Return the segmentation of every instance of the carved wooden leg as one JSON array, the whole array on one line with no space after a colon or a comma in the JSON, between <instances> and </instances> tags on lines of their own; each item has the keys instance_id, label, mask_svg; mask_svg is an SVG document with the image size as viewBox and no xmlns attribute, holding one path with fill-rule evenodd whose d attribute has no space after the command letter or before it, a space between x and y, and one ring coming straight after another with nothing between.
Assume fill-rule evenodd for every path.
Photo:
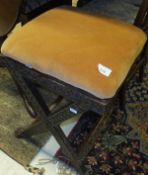
<instances>
[{"instance_id":1,"label":"carved wooden leg","mask_svg":"<svg viewBox=\"0 0 148 175\"><path fill-rule=\"evenodd\" d=\"M15 132L15 136L18 138L29 138L34 135L37 135L48 132L49 130L47 128L46 124L40 119L36 119L29 127L25 128L18 128Z\"/></svg>"},{"instance_id":2,"label":"carved wooden leg","mask_svg":"<svg viewBox=\"0 0 148 175\"><path fill-rule=\"evenodd\" d=\"M142 54L142 59L144 59L144 60L140 68L139 73L139 81L142 82L143 80L144 74L144 70L146 66L146 65L148 62L148 44L146 44L145 47L144 52Z\"/></svg>"},{"instance_id":3,"label":"carved wooden leg","mask_svg":"<svg viewBox=\"0 0 148 175\"><path fill-rule=\"evenodd\" d=\"M100 117L98 117L98 121L97 121L95 126L92 129L87 137L87 138L84 142L79 148L78 153L78 159L82 162L86 156L92 148L95 143L95 142L102 131L104 131L108 125L111 119L111 115L114 108L113 107L115 106L113 106L107 109L106 110L104 114Z\"/></svg>"},{"instance_id":4,"label":"carved wooden leg","mask_svg":"<svg viewBox=\"0 0 148 175\"><path fill-rule=\"evenodd\" d=\"M120 90L119 95L119 107L121 111L124 111L125 109L125 102L126 104L125 99L126 95L125 97L126 89L126 85L123 85Z\"/></svg>"},{"instance_id":5,"label":"carved wooden leg","mask_svg":"<svg viewBox=\"0 0 148 175\"><path fill-rule=\"evenodd\" d=\"M0 67L5 67L5 65L1 57L0 59Z\"/></svg>"},{"instance_id":6,"label":"carved wooden leg","mask_svg":"<svg viewBox=\"0 0 148 175\"><path fill-rule=\"evenodd\" d=\"M141 66L139 70L139 82L142 83L143 82L144 74L145 69L144 71L147 61L146 57L145 59L144 57L144 61Z\"/></svg>"}]
</instances>

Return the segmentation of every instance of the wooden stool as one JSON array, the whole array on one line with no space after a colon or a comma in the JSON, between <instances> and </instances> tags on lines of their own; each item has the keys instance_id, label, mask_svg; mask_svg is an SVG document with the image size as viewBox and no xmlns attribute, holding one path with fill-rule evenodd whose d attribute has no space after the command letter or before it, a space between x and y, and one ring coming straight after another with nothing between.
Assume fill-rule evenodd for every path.
<instances>
[{"instance_id":1,"label":"wooden stool","mask_svg":"<svg viewBox=\"0 0 148 175\"><path fill-rule=\"evenodd\" d=\"M141 56L144 51L143 49L146 42L147 36L141 29L123 22L105 17L90 14L71 8L56 8L41 15L25 25L17 32L11 35L4 43L1 48L2 56L17 85L22 92L35 113L39 117L37 123L34 124L27 130L18 134L23 137L33 134L33 131L37 132L37 130L43 122L59 144L64 155L67 156L71 163L81 174L85 173L81 168L82 162L92 147L100 133L105 129L111 118L111 114L114 108L114 104L120 93L134 75L136 70L138 69L142 61ZM98 114L98 120L82 145L76 151L71 145L68 139L60 127L60 124L64 121L79 114L84 114L90 110ZM65 106L57 110L53 110L49 109L45 101L37 88L39 86L57 94L58 98L55 104L59 104L63 97L69 102Z\"/></svg>"}]
</instances>

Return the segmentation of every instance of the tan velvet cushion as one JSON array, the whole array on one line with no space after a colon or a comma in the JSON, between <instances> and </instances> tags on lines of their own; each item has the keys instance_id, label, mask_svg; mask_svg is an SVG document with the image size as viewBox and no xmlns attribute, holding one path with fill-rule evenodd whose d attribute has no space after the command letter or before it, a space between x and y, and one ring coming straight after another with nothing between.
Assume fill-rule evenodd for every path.
<instances>
[{"instance_id":1,"label":"tan velvet cushion","mask_svg":"<svg viewBox=\"0 0 148 175\"><path fill-rule=\"evenodd\" d=\"M53 9L43 14L27 24L18 31L11 35L4 43L1 50L3 54L29 66L30 66L39 71L50 75L66 82L74 86L82 89L102 99L113 97L126 76L131 66L143 47L146 41L146 35L139 29L131 25L115 20L104 17L98 17L65 9ZM104 75L106 68L112 71L109 76ZM98 69L98 64L105 66L100 72Z\"/></svg>"}]
</instances>

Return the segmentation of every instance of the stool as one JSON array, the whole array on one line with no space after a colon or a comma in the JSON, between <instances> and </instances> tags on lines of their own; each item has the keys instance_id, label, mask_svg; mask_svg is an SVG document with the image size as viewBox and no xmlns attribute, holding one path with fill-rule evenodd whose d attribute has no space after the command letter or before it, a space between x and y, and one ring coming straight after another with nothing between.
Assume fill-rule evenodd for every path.
<instances>
[{"instance_id":1,"label":"stool","mask_svg":"<svg viewBox=\"0 0 148 175\"><path fill-rule=\"evenodd\" d=\"M141 58L147 38L146 34L140 29L132 25L120 21L105 17L86 13L82 11L71 8L55 8L43 14L26 24L19 30L6 39L1 48L2 56L13 78L38 117L37 123L27 130L19 134L23 137L33 134L32 129L37 128L43 123L53 135L59 144L64 155L67 156L71 163L81 174L85 173L81 168L82 162L92 147L98 136L106 127L111 119L111 115L116 101L119 95L140 66ZM76 150L71 145L68 139L60 127L60 124L64 121L79 114L84 114L90 110L98 114L98 119L83 144ZM55 107L64 97L68 102L66 105L58 110L53 110L49 109L45 101L37 88L38 86L44 88L57 94L58 98L55 103Z\"/></svg>"}]
</instances>

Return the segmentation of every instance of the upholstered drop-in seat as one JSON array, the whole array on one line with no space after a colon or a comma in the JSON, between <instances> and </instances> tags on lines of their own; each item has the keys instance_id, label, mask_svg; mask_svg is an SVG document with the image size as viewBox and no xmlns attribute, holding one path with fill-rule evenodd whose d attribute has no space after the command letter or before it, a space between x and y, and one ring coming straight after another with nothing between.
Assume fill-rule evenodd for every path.
<instances>
[{"instance_id":1,"label":"upholstered drop-in seat","mask_svg":"<svg viewBox=\"0 0 148 175\"><path fill-rule=\"evenodd\" d=\"M77 11L60 8L56 8L45 13L28 23L19 30L10 36L4 43L1 50L1 53L18 61L43 73L48 74L65 82L88 92L102 99L110 98L114 96L127 74L130 68L142 49L146 41L146 36L143 31L131 25L105 17L99 16L95 16Z\"/></svg>"}]
</instances>

